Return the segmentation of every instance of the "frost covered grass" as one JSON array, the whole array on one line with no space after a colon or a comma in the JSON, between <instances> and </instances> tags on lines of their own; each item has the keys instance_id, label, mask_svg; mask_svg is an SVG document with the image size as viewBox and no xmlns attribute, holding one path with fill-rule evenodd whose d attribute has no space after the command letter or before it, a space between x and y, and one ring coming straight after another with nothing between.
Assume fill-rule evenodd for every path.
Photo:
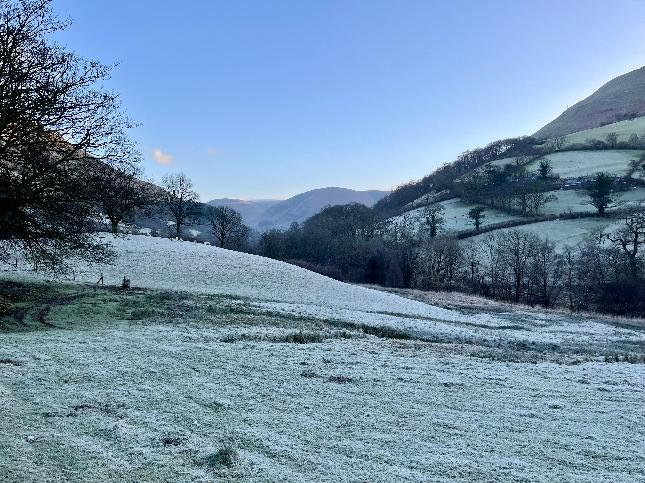
<instances>
[{"instance_id":1,"label":"frost covered grass","mask_svg":"<svg viewBox=\"0 0 645 483\"><path fill-rule=\"evenodd\" d=\"M574 246L586 240L594 231L601 230L614 230L620 225L620 221L607 218L581 218L579 219L564 219L534 223L511 228L500 229L497 232L512 230L518 230L537 234L542 238L547 238L556 243L557 247ZM472 237L466 240L470 243L482 240L487 235L483 234Z\"/></svg>"},{"instance_id":2,"label":"frost covered grass","mask_svg":"<svg viewBox=\"0 0 645 483\"><path fill-rule=\"evenodd\" d=\"M79 295L53 307L47 318L54 328L25 316L26 327L1 332L0 357L20 364L0 364L0 401L4 410L0 423L0 473L6 481L410 481L642 481L645 455L637 449L643 440L645 366L604 357L573 363L565 353L552 360L508 360L508 347L493 348L484 341L443 343L370 337L333 338L310 344L278 343L265 336L232 344L222 340L228 333L274 335L300 330L334 331L333 323L262 314L243 314L227 310L240 300L196 294L169 294L146 290L134 293L53 284L45 294L36 286L31 292L43 303L60 295ZM162 301L156 316L143 321L128 321L127 311ZM619 342L617 338L602 350L608 351Z\"/></svg>"},{"instance_id":3,"label":"frost covered grass","mask_svg":"<svg viewBox=\"0 0 645 483\"><path fill-rule=\"evenodd\" d=\"M595 212L595 208L590 203L590 199L586 192L582 190L558 190L547 193L557 198L545 204L541 212L547 214L555 214L587 212ZM615 193L615 202L610 206L609 211L618 208L624 208L645 202L645 188L632 188L627 191Z\"/></svg>"},{"instance_id":4,"label":"frost covered grass","mask_svg":"<svg viewBox=\"0 0 645 483\"><path fill-rule=\"evenodd\" d=\"M563 178L568 178L586 176L590 176L598 172L606 172L618 176L625 176L629 170L629 164L631 160L638 160L644 152L640 150L605 150L601 151L566 151L554 153L544 157L551 162L553 172ZM536 160L528 166L535 170L540 162Z\"/></svg>"},{"instance_id":5,"label":"frost covered grass","mask_svg":"<svg viewBox=\"0 0 645 483\"><path fill-rule=\"evenodd\" d=\"M564 151L553 153L534 160L526 165L528 170L537 171L541 160L545 158L551 162L553 173L558 175L562 178L569 178L590 176L598 172L606 172L618 176L626 176L630 170L630 161L639 159L645 151L629 149L625 150L602 150ZM488 164L502 167L514 163L515 158L506 158L494 161Z\"/></svg>"},{"instance_id":6,"label":"frost covered grass","mask_svg":"<svg viewBox=\"0 0 645 483\"><path fill-rule=\"evenodd\" d=\"M444 222L442 230L446 232L453 232L467 230L473 228L472 220L467 216L470 209L477 205L467 203L458 198L454 198L449 200L438 203L443 206L445 210L442 215ZM521 219L521 216L507 213L496 209L486 207L484 212L485 216L482 220L482 227L492 224ZM418 208L407 213L418 230L424 224L423 215L423 208ZM392 217L393 223L399 223L403 216Z\"/></svg>"},{"instance_id":7,"label":"frost covered grass","mask_svg":"<svg viewBox=\"0 0 645 483\"><path fill-rule=\"evenodd\" d=\"M0 480L15 481L529 481L644 481L645 455L637 450L645 439L643 426L645 381L645 336L644 327L558 313L535 313L504 306L453 305L448 309L429 304L451 305L439 297L416 300L341 283L286 264L197 244L134 237L114 242L121 256L115 268L102 267L106 280L117 283L126 271L137 287L129 291L80 283L47 282L24 270L4 273L0 294L8 308L0 317ZM96 269L77 269L77 279L93 281Z\"/></svg>"},{"instance_id":8,"label":"frost covered grass","mask_svg":"<svg viewBox=\"0 0 645 483\"><path fill-rule=\"evenodd\" d=\"M142 289L168 289L183 290L187 294L225 298L227 304L212 306L211 310L247 316L288 317L293 320L317 320L335 324L336 329L355 328L371 334L396 334L399 338L412 337L428 341L480 340L495 341L500 338L499 327L516 326L496 314L459 312L359 286L339 282L295 266L273 260L199 244L140 236L110 239L119 254L117 262L113 267L76 268L76 281L93 280L100 269L106 281L118 282L125 275L132 280L133 286ZM576 343L596 337L604 341L607 336L606 326L598 322L582 322L568 319L541 325L529 320L529 327L504 331L504 337L517 343ZM547 233L558 243L568 243L590 231L589 223L606 223L607 220L586 219L582 220L567 220L529 225L520 228L539 230L541 234ZM164 300L131 309L124 318L134 322L155 316L164 305ZM182 302L172 302L171 291L154 297L169 297L177 318L191 311L191 307ZM36 277L34 273L19 269L5 274L15 278ZM45 320L55 303L43 309L38 318ZM106 298L102 303L107 310L116 303ZM628 339L636 336L631 333L626 333Z\"/></svg>"},{"instance_id":9,"label":"frost covered grass","mask_svg":"<svg viewBox=\"0 0 645 483\"><path fill-rule=\"evenodd\" d=\"M102 273L106 284L118 285L124 276L131 279L133 287L186 291L197 293L228 295L262 301L313 305L332 314L335 310L345 309L363 312L381 310L441 317L451 317L450 312L354 285L342 283L286 263L258 256L241 253L196 243L174 241L169 239L140 236L117 238L105 235L105 242L112 244L118 254L116 264L108 266L75 265L74 282L95 283ZM47 278L33 272L25 265L16 270L6 266L5 277L39 279Z\"/></svg>"},{"instance_id":10,"label":"frost covered grass","mask_svg":"<svg viewBox=\"0 0 645 483\"><path fill-rule=\"evenodd\" d=\"M593 139L605 141L608 134L613 133L618 134L618 142L626 142L633 133L639 136L645 135L645 117L640 117L635 119L622 121L596 128L590 129L567 135L565 141L567 145L584 143L589 139Z\"/></svg>"}]
</instances>

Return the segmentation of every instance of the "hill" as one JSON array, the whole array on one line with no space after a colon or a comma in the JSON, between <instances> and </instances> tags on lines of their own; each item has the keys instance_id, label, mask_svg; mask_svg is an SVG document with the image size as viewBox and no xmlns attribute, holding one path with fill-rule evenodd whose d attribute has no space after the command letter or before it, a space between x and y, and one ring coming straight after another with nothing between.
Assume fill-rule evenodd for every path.
<instances>
[{"instance_id":1,"label":"hill","mask_svg":"<svg viewBox=\"0 0 645 483\"><path fill-rule=\"evenodd\" d=\"M441 294L441 302L461 310L439 308L429 303L437 294L409 294L410 298L345 284L281 262L193 243L139 236L117 239L106 237L119 253L115 266L77 266L76 284L46 283L27 266L3 272L0 295L16 305L15 313L0 313L0 403L4 408L0 424L0 474L8 481L286 481L346 481L349 474L367 481L631 481L643 466L643 456L635 449L643 438L639 423L645 416L642 395L643 364L644 350L645 337L636 320L610 321L487 303L485 313L474 297L461 302L453 295ZM132 279L133 290L93 285L101 271L108 283L118 283L125 273Z\"/></svg>"},{"instance_id":2,"label":"hill","mask_svg":"<svg viewBox=\"0 0 645 483\"><path fill-rule=\"evenodd\" d=\"M495 141L484 147L465 152L456 160L443 166L422 179L402 186L376 204L377 211L397 224L405 220L414 222L418 226L423 223L423 207L437 202L445 209L443 231L461 238L472 237L473 225L468 216L469 209L479 206L486 210L482 225L488 231L512 227L545 235L561 244L575 244L585 239L592 231L605 227L614 227L620 212L645 205L645 116L635 117L645 113L645 67L612 80L532 136ZM613 178L615 203L609 207L609 218L598 218L585 190L597 172L605 172ZM520 206L515 175L519 170L526 173L525 185L543 193L546 202L534 213L529 214ZM542 163L549 163L550 175L541 188L537 173ZM508 181L492 181L496 175ZM510 197L506 203L500 201L505 195ZM565 218L566 222L557 222L557 218ZM488 196L481 193L489 189Z\"/></svg>"},{"instance_id":3,"label":"hill","mask_svg":"<svg viewBox=\"0 0 645 483\"><path fill-rule=\"evenodd\" d=\"M568 109L560 116L536 132L533 136L539 139L552 138L602 126L608 124L645 115L645 67L641 68L620 76L608 82L591 95Z\"/></svg>"},{"instance_id":4,"label":"hill","mask_svg":"<svg viewBox=\"0 0 645 483\"><path fill-rule=\"evenodd\" d=\"M232 199L209 200L208 204L213 205L223 204L232 207L240 212L249 226L262 230L273 228L287 228L292 222L301 222L314 215L326 206L353 203L359 203L371 207L379 200L388 194L388 192L375 190L363 191L358 191L345 188L333 187L328 187L308 191L294 196L288 199L279 201L273 200L254 200L248 201Z\"/></svg>"}]
</instances>

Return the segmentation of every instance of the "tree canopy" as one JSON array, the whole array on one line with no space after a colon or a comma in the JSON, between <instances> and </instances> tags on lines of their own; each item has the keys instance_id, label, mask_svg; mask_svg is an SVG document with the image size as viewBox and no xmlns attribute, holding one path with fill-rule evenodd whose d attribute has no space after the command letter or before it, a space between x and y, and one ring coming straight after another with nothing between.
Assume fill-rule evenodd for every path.
<instances>
[{"instance_id":1,"label":"tree canopy","mask_svg":"<svg viewBox=\"0 0 645 483\"><path fill-rule=\"evenodd\" d=\"M17 0L3 2L0 6L0 258L7 260L14 252L20 252L35 265L50 268L63 267L66 259L73 256L93 260L103 260L109 257L109 251L93 233L94 222L100 213L101 177L96 167L105 165L118 166L133 165L139 158L126 133L133 123L122 113L118 96L100 86L110 75L111 67L83 58L52 41L51 34L65 29L69 23L58 18L50 10L50 0Z\"/></svg>"}]
</instances>

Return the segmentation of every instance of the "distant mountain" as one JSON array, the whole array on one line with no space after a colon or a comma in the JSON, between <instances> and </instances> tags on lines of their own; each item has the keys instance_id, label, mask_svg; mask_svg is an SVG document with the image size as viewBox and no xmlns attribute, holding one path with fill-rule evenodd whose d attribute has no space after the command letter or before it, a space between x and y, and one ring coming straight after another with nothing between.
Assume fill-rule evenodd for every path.
<instances>
[{"instance_id":1,"label":"distant mountain","mask_svg":"<svg viewBox=\"0 0 645 483\"><path fill-rule=\"evenodd\" d=\"M574 105L553 121L542 128L533 135L537 138L544 139L569 134L615 122L645 115L645 67L636 70L615 78L604 85L590 96Z\"/></svg>"},{"instance_id":2,"label":"distant mountain","mask_svg":"<svg viewBox=\"0 0 645 483\"><path fill-rule=\"evenodd\" d=\"M246 200L226 198L210 200L207 204L214 206L228 206L234 209L240 213L244 219L246 224L253 227L257 227L262 220L263 215L266 210L279 203L283 202L283 200L278 200L270 199L264 200Z\"/></svg>"},{"instance_id":3,"label":"distant mountain","mask_svg":"<svg viewBox=\"0 0 645 483\"><path fill-rule=\"evenodd\" d=\"M313 190L296 195L286 200L255 200L247 201L235 199L218 199L207 202L211 205L224 205L232 207L241 213L248 225L261 230L272 228L285 228L294 222L301 222L317 213L326 206L358 202L369 207L388 194L388 192L375 190L363 191L357 191L349 189L336 187L327 187Z\"/></svg>"}]
</instances>

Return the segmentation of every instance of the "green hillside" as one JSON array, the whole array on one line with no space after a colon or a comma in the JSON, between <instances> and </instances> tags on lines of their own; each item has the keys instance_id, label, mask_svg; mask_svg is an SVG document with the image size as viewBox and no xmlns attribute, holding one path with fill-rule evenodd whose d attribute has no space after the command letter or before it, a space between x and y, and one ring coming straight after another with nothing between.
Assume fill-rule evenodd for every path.
<instances>
[{"instance_id":1,"label":"green hillside","mask_svg":"<svg viewBox=\"0 0 645 483\"><path fill-rule=\"evenodd\" d=\"M612 133L616 133L618 137L618 142L628 142L631 136L636 135L642 138L645 136L645 117L639 117L631 120L627 120L609 124L604 126L585 130L569 134L565 138L566 147L576 144L583 144L587 142L591 139L603 141L606 140L607 136Z\"/></svg>"},{"instance_id":2,"label":"green hillside","mask_svg":"<svg viewBox=\"0 0 645 483\"><path fill-rule=\"evenodd\" d=\"M480 233L516 228L549 237L560 244L578 243L594 231L604 227L610 227L624 214L645 205L645 67L612 80L529 137L521 137L495 141L484 147L467 151L456 160L441 167L421 180L401 186L375 205L375 211L396 226L402 223L415 224L417 236L424 236L428 221L425 212L428 206L438 206L442 210L440 231L463 240L481 238ZM603 218L592 203L588 193L599 173L607 174L611 186L611 200ZM480 226L477 230L469 213L474 206L484 210Z\"/></svg>"},{"instance_id":3,"label":"green hillside","mask_svg":"<svg viewBox=\"0 0 645 483\"><path fill-rule=\"evenodd\" d=\"M425 220L424 208L434 205L442 206L441 232L463 239L480 239L468 214L476 205L485 209L480 228L483 233L514 228L536 233L560 244L578 243L596 230L613 226L621 214L645 204L645 116L574 133L555 139L537 140L533 138L519 138L508 144L510 148L491 160L472 164L472 169L464 169L465 162L463 157L418 182L405 185L389 197L389 206L384 203L377 204L376 209L387 206L390 211L390 219L393 224L412 223L418 236L423 236ZM607 217L600 217L586 192L599 172L608 174L612 181L612 202L607 208ZM532 196L541 198L536 209L527 211L526 198ZM417 195L414 199L397 208L396 201L405 199L413 193ZM528 194L517 193L518 182L528 185ZM545 179L540 177L541 166L547 164L549 173ZM441 174L442 170L460 174L451 180ZM501 179L496 187L486 187L491 179ZM476 159L481 159L476 149L473 153Z\"/></svg>"}]
</instances>

